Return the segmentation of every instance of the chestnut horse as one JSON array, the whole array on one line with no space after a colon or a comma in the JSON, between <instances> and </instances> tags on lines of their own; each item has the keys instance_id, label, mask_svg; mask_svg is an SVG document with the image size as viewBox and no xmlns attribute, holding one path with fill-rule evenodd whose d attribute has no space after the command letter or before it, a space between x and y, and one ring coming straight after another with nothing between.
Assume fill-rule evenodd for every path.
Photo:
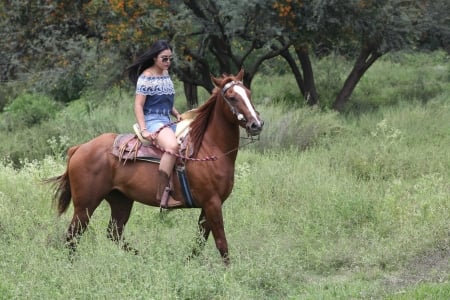
<instances>
[{"instance_id":1,"label":"chestnut horse","mask_svg":"<svg viewBox=\"0 0 450 300\"><path fill-rule=\"evenodd\" d=\"M234 181L235 163L238 151L240 138L240 127L245 128L249 136L256 136L262 131L263 123L251 100L251 92L242 83L243 69L235 76L224 75L219 78L211 77L215 87L208 101L198 108L196 117L190 125L188 138L194 149L192 159L184 160L187 181L196 207L201 209L198 225L203 238L199 246L203 247L211 231L216 245L224 262L229 263L228 246L225 234L222 212L222 205L232 191ZM129 218L134 201L153 206L161 206L156 198L158 175L158 164L135 160L128 160L124 163L110 153L117 134L105 133L83 144L71 147L68 151L67 169L63 174L48 180L56 186L55 198L60 216L66 211L72 199L74 209L73 216L66 235L68 246L75 251L78 239L85 230L94 211L105 198L111 209L111 216L108 228L108 237L117 242L121 240L124 228ZM184 199L180 181L173 173L173 198L184 202L181 208L190 208ZM205 157L214 157L217 159L201 161ZM124 248L131 249L125 244Z\"/></svg>"}]
</instances>

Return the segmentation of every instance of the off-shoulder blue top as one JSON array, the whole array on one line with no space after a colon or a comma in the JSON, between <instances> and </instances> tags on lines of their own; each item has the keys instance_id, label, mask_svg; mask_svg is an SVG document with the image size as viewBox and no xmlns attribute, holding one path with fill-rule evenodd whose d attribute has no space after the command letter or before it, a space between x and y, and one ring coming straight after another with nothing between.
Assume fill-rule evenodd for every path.
<instances>
[{"instance_id":1,"label":"off-shoulder blue top","mask_svg":"<svg viewBox=\"0 0 450 300\"><path fill-rule=\"evenodd\" d=\"M157 114L170 115L174 104L175 91L173 83L169 75L157 76L148 76L141 74L138 79L136 87L136 94L146 95L146 99L144 105L144 115L151 114Z\"/></svg>"}]
</instances>

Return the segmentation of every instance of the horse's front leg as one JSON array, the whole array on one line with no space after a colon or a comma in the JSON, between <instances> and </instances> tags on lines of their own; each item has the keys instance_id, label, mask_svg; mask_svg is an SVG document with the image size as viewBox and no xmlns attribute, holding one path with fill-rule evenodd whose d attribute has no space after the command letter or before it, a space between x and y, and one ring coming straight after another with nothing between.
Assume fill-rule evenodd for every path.
<instances>
[{"instance_id":1,"label":"horse's front leg","mask_svg":"<svg viewBox=\"0 0 450 300\"><path fill-rule=\"evenodd\" d=\"M205 211L203 208L199 217L198 224L198 234L196 238L196 244L192 251L192 254L187 258L190 259L197 256L201 253L205 246L207 240L211 231L209 224L206 218Z\"/></svg>"},{"instance_id":2,"label":"horse's front leg","mask_svg":"<svg viewBox=\"0 0 450 300\"><path fill-rule=\"evenodd\" d=\"M228 246L226 238L224 229L224 225L222 211L222 201L218 198L214 198L210 202L206 204L204 208L207 221L207 225L208 224L215 240L216 247L221 255L225 265L228 265L230 261L229 260Z\"/></svg>"}]
</instances>

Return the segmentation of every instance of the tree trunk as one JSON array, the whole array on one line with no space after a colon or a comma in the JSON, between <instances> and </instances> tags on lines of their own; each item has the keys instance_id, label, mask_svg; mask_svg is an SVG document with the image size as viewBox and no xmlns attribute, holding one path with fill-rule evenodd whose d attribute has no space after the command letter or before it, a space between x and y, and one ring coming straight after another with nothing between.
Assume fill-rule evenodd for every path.
<instances>
[{"instance_id":1,"label":"tree trunk","mask_svg":"<svg viewBox=\"0 0 450 300\"><path fill-rule=\"evenodd\" d=\"M297 84L300 91L303 96L305 95L305 87L303 78L301 73L294 59L291 55L288 49L285 49L285 50L281 52L281 56L287 61L294 75Z\"/></svg>"},{"instance_id":2,"label":"tree trunk","mask_svg":"<svg viewBox=\"0 0 450 300\"><path fill-rule=\"evenodd\" d=\"M296 69L295 60L290 56L289 51L285 52L290 46L292 44L281 41L282 45L281 47L272 46L271 49L273 50L262 55L256 57L256 59L245 69L244 78L244 84L250 88L253 79L259 68L264 61L268 60L281 55L286 59L291 66L291 62ZM252 49L248 51L247 55L243 55L246 57L256 48L252 48ZM299 72L297 67L297 73L300 77L300 81L302 82L301 74ZM242 67L244 60L243 59L238 65ZM285 57L283 55L284 52L287 57Z\"/></svg>"},{"instance_id":3,"label":"tree trunk","mask_svg":"<svg viewBox=\"0 0 450 300\"><path fill-rule=\"evenodd\" d=\"M183 83L184 89L185 94L187 103L187 109L189 110L197 107L198 105L198 97L197 86L188 82L184 81Z\"/></svg>"},{"instance_id":4,"label":"tree trunk","mask_svg":"<svg viewBox=\"0 0 450 300\"><path fill-rule=\"evenodd\" d=\"M315 84L313 71L311 63L309 56L309 52L307 46L302 46L295 49L297 56L298 57L302 67L304 82L304 90L303 95L307 104L311 106L318 104L318 96Z\"/></svg>"},{"instance_id":5,"label":"tree trunk","mask_svg":"<svg viewBox=\"0 0 450 300\"><path fill-rule=\"evenodd\" d=\"M337 96L333 104L333 109L342 112L348 100L355 88L357 84L368 69L378 58L382 56L382 53L376 50L376 47L370 47L366 46L361 49L359 57L357 59L351 72L347 78L341 90Z\"/></svg>"}]
</instances>

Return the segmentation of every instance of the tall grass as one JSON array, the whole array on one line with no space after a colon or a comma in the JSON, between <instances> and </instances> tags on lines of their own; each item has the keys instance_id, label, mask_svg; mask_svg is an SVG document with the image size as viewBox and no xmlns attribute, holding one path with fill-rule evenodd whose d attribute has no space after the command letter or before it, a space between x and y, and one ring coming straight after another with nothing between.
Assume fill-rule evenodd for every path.
<instances>
[{"instance_id":1,"label":"tall grass","mask_svg":"<svg viewBox=\"0 0 450 300\"><path fill-rule=\"evenodd\" d=\"M161 215L157 209L135 204L125 231L125 239L141 252L137 256L124 252L106 238L106 229L109 218L109 206L104 202L95 212L88 231L83 236L74 260L70 261L64 245L64 234L70 221L72 210L58 219L51 205L52 191L40 179L60 174L65 169L64 154L66 145L89 138L103 131L126 132L133 121L130 96L123 96L117 91L103 96L105 101L79 101L60 114L57 120L42 127L63 134L51 136L48 142L50 153L45 158L24 160L19 170L8 158L0 161L0 299L318 299L446 299L450 297L450 173L449 90L443 87L434 98L425 101L404 99L369 113L339 115L335 113L272 101L283 80L276 78L265 96L259 88L253 95L266 122L260 141L242 148L238 156L234 191L224 205L224 217L232 264L225 269L211 237L198 259L186 260L195 244L197 219L200 212L196 209L176 211Z\"/></svg>"},{"instance_id":2,"label":"tall grass","mask_svg":"<svg viewBox=\"0 0 450 300\"><path fill-rule=\"evenodd\" d=\"M101 205L91 220L91 227L83 237L74 263L68 260L63 238L71 211L58 220L50 206L51 190L40 184L40 179L63 172L64 164L51 158L26 164L20 171L5 163L1 164L0 181L0 229L1 281L0 294L5 298L101 299L105 298L168 299L214 299L367 298L402 297L406 294L448 296L450 275L448 268L450 235L449 155L450 138L441 124L450 117L450 108L447 99L438 99L424 106L420 104L394 107L357 119L339 119L335 122L345 129L332 137L326 137L304 151L295 148L260 151L244 148L238 157L235 189L224 206L225 225L231 251L232 266L225 270L211 239L200 257L189 262L185 259L194 245L197 210L175 211L163 216L155 209L136 204L126 231L126 239L142 253L138 257L124 252L105 238L109 209L105 203Z\"/></svg>"}]
</instances>

